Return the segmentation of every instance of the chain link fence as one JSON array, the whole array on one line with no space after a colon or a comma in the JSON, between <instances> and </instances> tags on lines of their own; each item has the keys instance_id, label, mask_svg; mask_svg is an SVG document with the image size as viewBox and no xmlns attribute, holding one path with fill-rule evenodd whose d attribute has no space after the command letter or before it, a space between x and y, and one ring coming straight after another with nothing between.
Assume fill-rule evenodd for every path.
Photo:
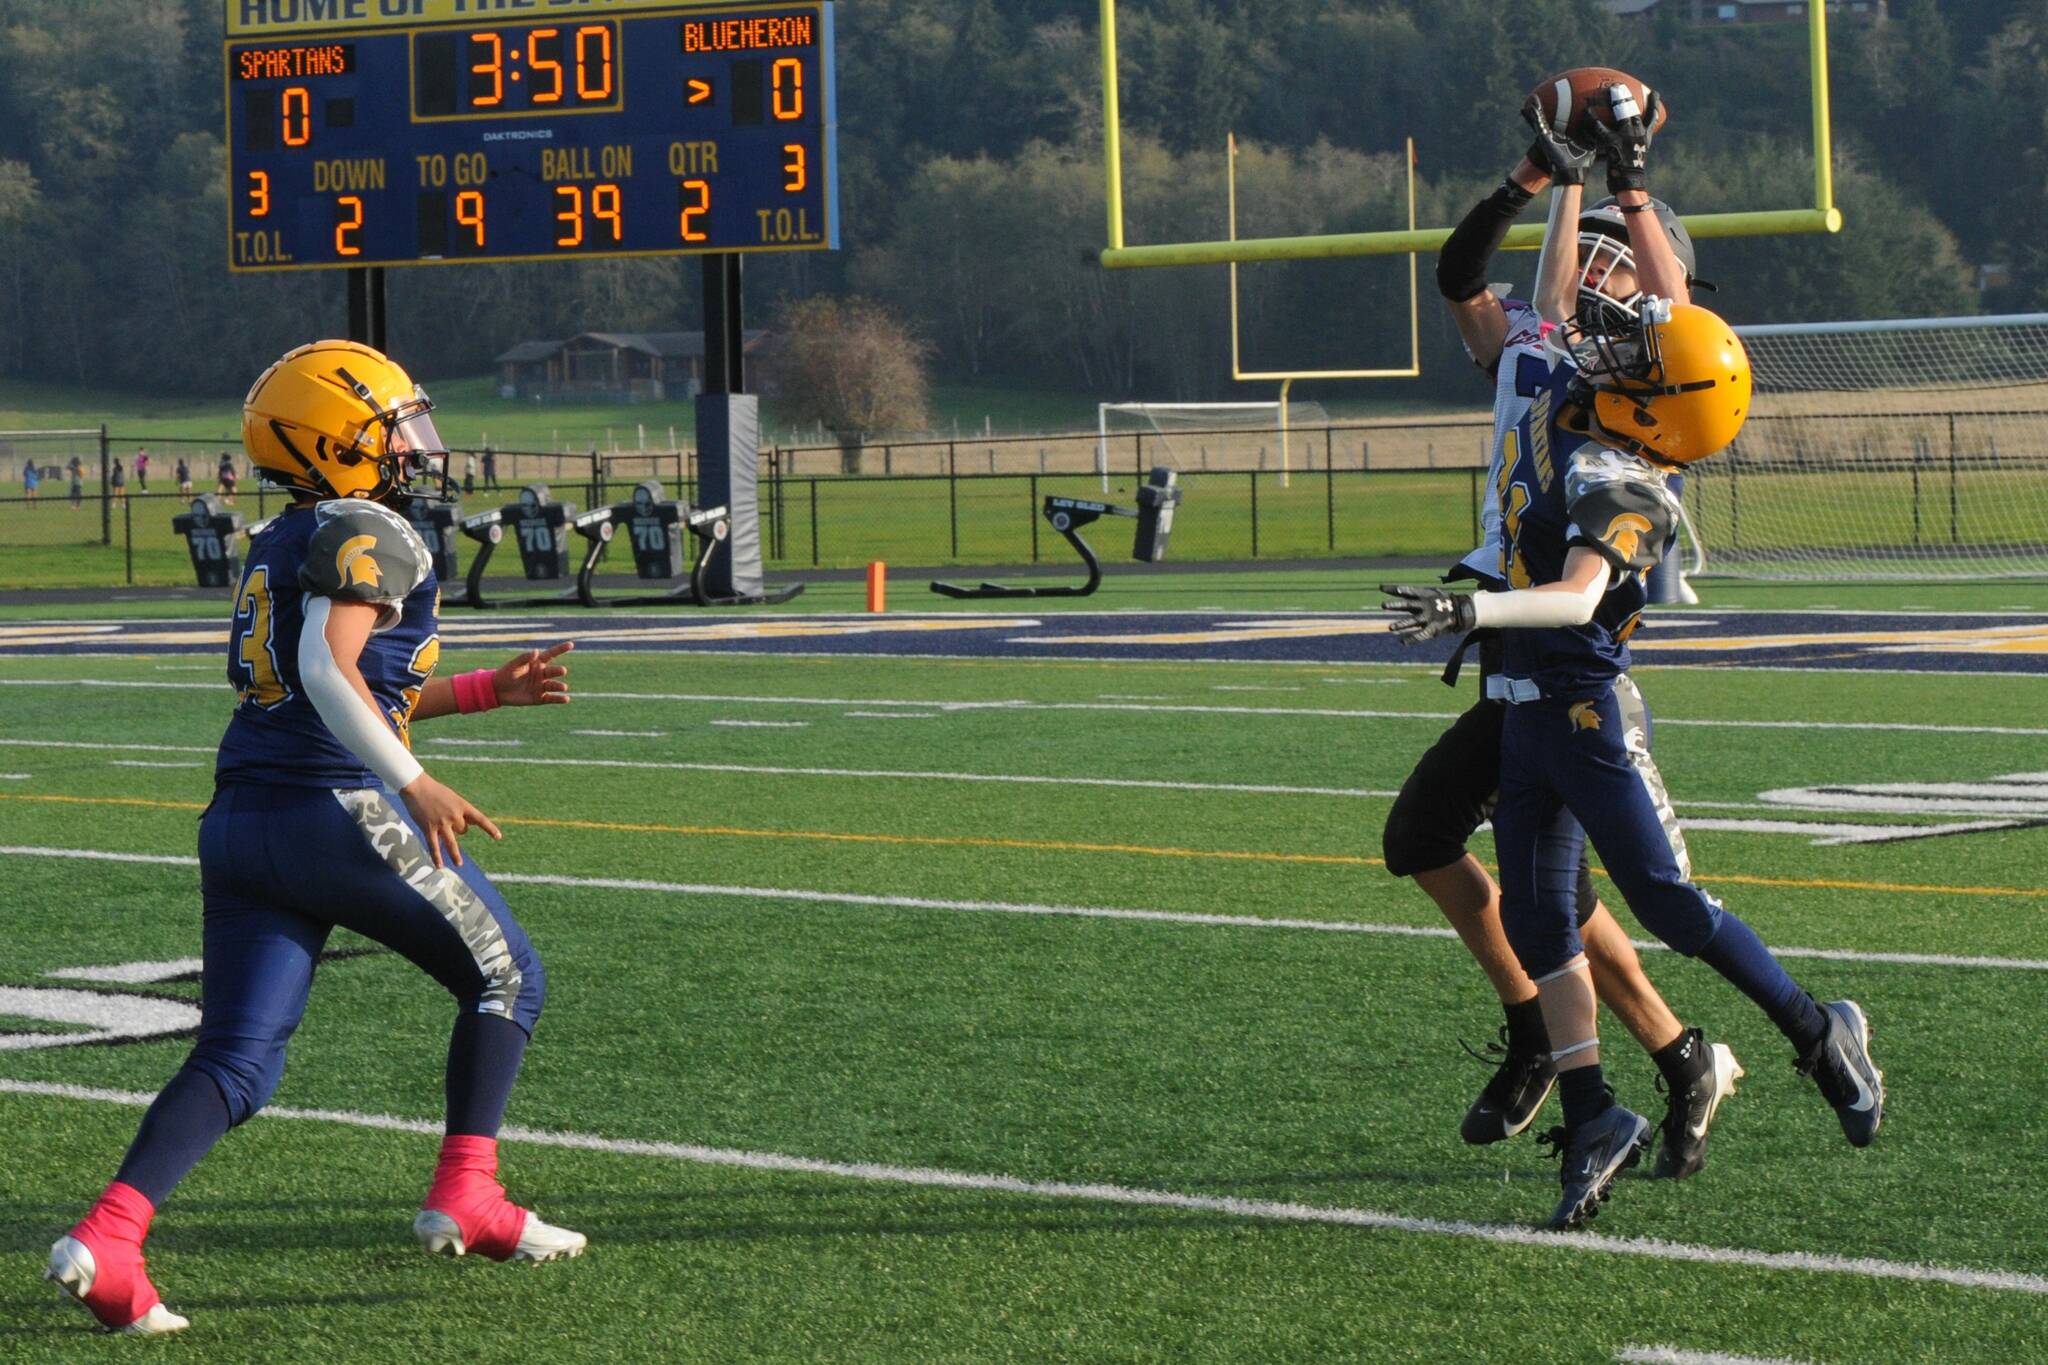
<instances>
[{"instance_id":1,"label":"chain link fence","mask_svg":"<svg viewBox=\"0 0 2048 1365\"><path fill-rule=\"evenodd\" d=\"M768 448L762 452L760 495L763 554L771 571L854 568L879 559L901 566L1002 566L1066 560L1071 552L1038 514L1043 497L1055 494L1128 503L1154 464L1178 467L1188 498L1174 530L1173 557L1180 562L1387 556L1454 559L1476 542L1484 496L1486 421L1322 427L1289 433L1289 470L1281 470L1279 431L1128 433L1112 437L1108 471L1097 472L1102 446L1093 435ZM249 526L283 509L287 498L253 478L241 450L205 441L139 437L94 431L0 436L0 490L16 493L28 461L44 473L37 496L0 496L0 587L190 585L194 577L185 544L170 525L199 495L214 493ZM695 502L699 471L692 451L569 454L491 449L451 451L449 470L467 514L512 503L530 483L581 509L627 502L636 483L655 479L668 496ZM1119 527L1103 524L1092 539L1107 560L1123 557ZM518 578L517 556L494 559L490 580ZM138 450L149 453L143 477L133 470ZM74 501L70 465L75 457L81 476ZM608 570L629 568L614 555Z\"/></svg>"}]
</instances>

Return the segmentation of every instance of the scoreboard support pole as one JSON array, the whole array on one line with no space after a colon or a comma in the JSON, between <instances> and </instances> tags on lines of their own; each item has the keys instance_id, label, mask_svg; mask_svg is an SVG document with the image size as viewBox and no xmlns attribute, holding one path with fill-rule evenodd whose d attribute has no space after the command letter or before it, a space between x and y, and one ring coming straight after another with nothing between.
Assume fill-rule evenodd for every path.
<instances>
[{"instance_id":1,"label":"scoreboard support pole","mask_svg":"<svg viewBox=\"0 0 2048 1365\"><path fill-rule=\"evenodd\" d=\"M730 534L712 557L704 576L707 599L760 600L764 593L758 506L759 397L745 393L743 347L743 258L735 253L710 253L703 258L705 372L703 389L695 403L695 420L699 457L698 503L728 508Z\"/></svg>"},{"instance_id":2,"label":"scoreboard support pole","mask_svg":"<svg viewBox=\"0 0 2048 1365\"><path fill-rule=\"evenodd\" d=\"M381 267L352 267L347 270L348 308L348 339L388 354L387 301L385 269Z\"/></svg>"}]
</instances>

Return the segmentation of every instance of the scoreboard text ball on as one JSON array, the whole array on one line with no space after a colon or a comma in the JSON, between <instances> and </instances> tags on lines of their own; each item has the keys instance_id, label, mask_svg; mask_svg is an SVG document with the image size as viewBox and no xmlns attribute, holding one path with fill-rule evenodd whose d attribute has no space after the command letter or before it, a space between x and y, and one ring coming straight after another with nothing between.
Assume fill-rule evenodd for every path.
<instances>
[{"instance_id":1,"label":"scoreboard text ball on","mask_svg":"<svg viewBox=\"0 0 2048 1365\"><path fill-rule=\"evenodd\" d=\"M226 0L226 83L231 270L244 271L642 255L836 249L839 245L833 0L728 5L682 0Z\"/></svg>"}]
</instances>

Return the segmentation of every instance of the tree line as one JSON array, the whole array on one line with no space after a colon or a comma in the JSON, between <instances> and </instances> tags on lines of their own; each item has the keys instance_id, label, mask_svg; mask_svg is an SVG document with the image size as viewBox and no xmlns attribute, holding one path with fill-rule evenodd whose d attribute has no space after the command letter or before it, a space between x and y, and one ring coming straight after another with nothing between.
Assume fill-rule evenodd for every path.
<instances>
[{"instance_id":1,"label":"tree line","mask_svg":"<svg viewBox=\"0 0 2048 1365\"><path fill-rule=\"evenodd\" d=\"M1620 20L1595 0L1329 0L1313 7L1256 0L1124 0L1119 4L1127 219L1131 242L1214 239L1225 234L1224 138L1240 138L1240 234L1253 237L1405 226L1404 137L1416 139L1421 222L1448 223L1488 190L1528 141L1514 110L1543 75L1594 61L1628 68L1665 91L1674 112L1653 167L1656 191L1686 212L1799 207L1812 197L1804 24L1693 28L1676 0L1648 19ZM928 342L935 377L1072 389L1110 398L1192 399L1229 393L1227 274L1220 268L1106 273L1093 260L1105 240L1095 0L840 0L839 91L845 252L757 256L746 266L754 321L811 296L862 296L885 304ZM227 259L219 0L0 0L0 376L212 395L233 393L287 345L339 329L346 311L338 272L231 277ZM1702 274L1720 286L1714 304L1739 323L1918 315L2048 307L2048 135L2048 0L1891 0L1888 24L1839 19L1832 25L1836 196L1850 227L1841 235L1702 242ZM695 261L659 259L391 271L393 346L423 375L477 374L514 341L592 330L663 330L696 325L700 290ZM1250 266L1243 273L1246 360L1264 367L1381 366L1407 360L1407 258ZM1397 391L1413 397L1470 396L1423 261L1424 378ZM2008 265L2012 283L1980 299L1975 264ZM1498 273L1526 287L1535 259L1508 255Z\"/></svg>"}]
</instances>

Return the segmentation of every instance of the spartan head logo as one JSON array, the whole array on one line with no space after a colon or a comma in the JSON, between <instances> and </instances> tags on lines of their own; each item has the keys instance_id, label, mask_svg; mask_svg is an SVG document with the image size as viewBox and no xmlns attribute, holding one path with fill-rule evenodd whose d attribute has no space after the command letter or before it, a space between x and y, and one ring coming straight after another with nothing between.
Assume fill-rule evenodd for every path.
<instances>
[{"instance_id":1,"label":"spartan head logo","mask_svg":"<svg viewBox=\"0 0 2048 1365\"><path fill-rule=\"evenodd\" d=\"M1636 513L1623 513L1613 517L1601 539L1627 562L1634 562L1639 549L1641 537L1650 533L1654 528L1650 520Z\"/></svg>"},{"instance_id":2,"label":"spartan head logo","mask_svg":"<svg viewBox=\"0 0 2048 1365\"><path fill-rule=\"evenodd\" d=\"M380 572L372 552L376 543L376 536L365 534L350 538L338 549L336 557L336 577L342 586L366 585L374 588L380 585Z\"/></svg>"},{"instance_id":3,"label":"spartan head logo","mask_svg":"<svg viewBox=\"0 0 2048 1365\"><path fill-rule=\"evenodd\" d=\"M1598 731L1601 727L1601 718L1597 710L1597 702L1586 701L1572 705L1567 712L1574 732L1583 731Z\"/></svg>"}]
</instances>

